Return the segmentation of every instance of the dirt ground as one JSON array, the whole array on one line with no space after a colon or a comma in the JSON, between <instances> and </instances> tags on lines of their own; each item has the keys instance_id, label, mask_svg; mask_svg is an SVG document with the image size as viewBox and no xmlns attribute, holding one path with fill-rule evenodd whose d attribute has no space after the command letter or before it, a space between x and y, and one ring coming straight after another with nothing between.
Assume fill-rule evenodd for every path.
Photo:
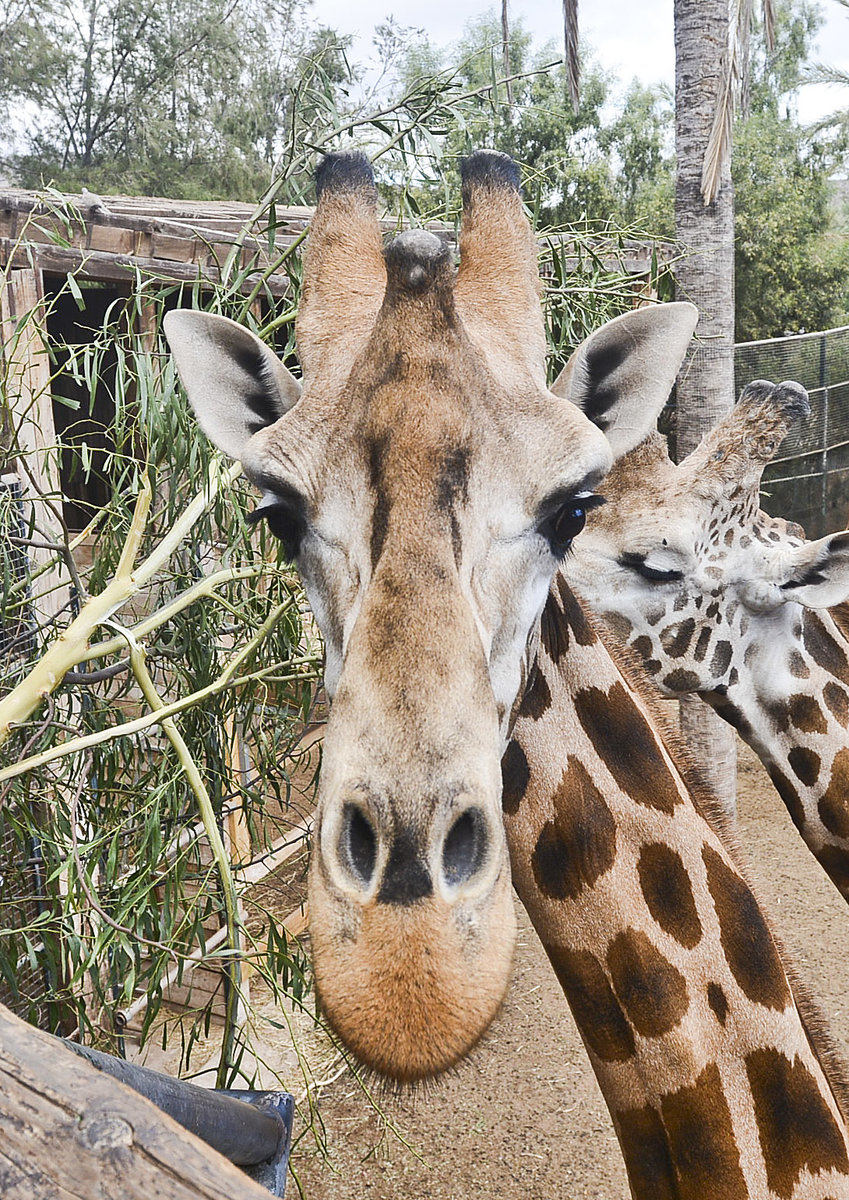
<instances>
[{"instance_id":1,"label":"dirt ground","mask_svg":"<svg viewBox=\"0 0 849 1200\"><path fill-rule=\"evenodd\" d=\"M510 997L485 1042L470 1061L449 1078L411 1096L376 1095L384 1116L379 1115L355 1080L346 1072L321 1090L319 1108L330 1155L324 1158L308 1135L299 1144L292 1162L306 1200L457 1200L508 1195L533 1200L626 1200L628 1189L610 1120L564 999L529 922L520 909L520 939ZM789 948L831 1022L834 1034L849 1059L849 912L799 838L758 760L741 744L739 783L740 832L752 858L753 876ZM297 1197L298 1186L291 1180L287 1195Z\"/></svg>"}]
</instances>

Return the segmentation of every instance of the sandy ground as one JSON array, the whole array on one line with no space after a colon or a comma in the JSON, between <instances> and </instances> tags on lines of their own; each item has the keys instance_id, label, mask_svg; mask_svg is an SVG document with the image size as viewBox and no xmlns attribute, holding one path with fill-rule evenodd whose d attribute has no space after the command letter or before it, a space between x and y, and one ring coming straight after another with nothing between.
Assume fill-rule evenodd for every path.
<instances>
[{"instance_id":1,"label":"sandy ground","mask_svg":"<svg viewBox=\"0 0 849 1200\"><path fill-rule=\"evenodd\" d=\"M449 1078L414 1095L377 1095L382 1117L350 1074L344 1073L321 1091L319 1110L325 1131L327 1154L321 1154L308 1134L300 1141L292 1162L306 1200L461 1200L509 1195L530 1200L627 1199L628 1189L611 1124L568 1009L529 921L520 909L520 935L515 974L508 1000L486 1041L470 1061ZM765 773L751 752L741 745L739 800L741 835L750 852L756 883L797 963L831 1021L833 1032L849 1060L849 911L800 840ZM296 1198L299 1189L292 1179L286 1195Z\"/></svg>"}]
</instances>

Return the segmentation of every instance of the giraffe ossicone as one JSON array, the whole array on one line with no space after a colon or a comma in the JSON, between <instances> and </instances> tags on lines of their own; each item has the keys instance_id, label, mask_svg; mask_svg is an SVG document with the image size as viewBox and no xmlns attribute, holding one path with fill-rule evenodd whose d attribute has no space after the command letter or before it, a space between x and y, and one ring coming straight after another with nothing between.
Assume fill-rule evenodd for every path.
<instances>
[{"instance_id":1,"label":"giraffe ossicone","mask_svg":"<svg viewBox=\"0 0 849 1200\"><path fill-rule=\"evenodd\" d=\"M516 166L506 156L484 150L464 162L459 269L442 240L425 231L404 232L383 250L371 169L360 154L328 155L317 172L319 199L308 242L296 338L304 377L301 390L254 336L222 318L185 310L167 315L165 328L178 369L202 427L264 493L260 510L296 562L326 646L326 684L332 701L324 745L309 891L315 974L324 1011L341 1036L366 1063L399 1080L427 1076L455 1062L480 1037L500 1005L509 978L515 934L510 873L501 814L500 760L532 657L549 584L612 460L611 448L595 423L616 427L620 451L635 443L666 398L692 334L696 311L685 303L627 315L587 341L566 402L547 388L536 245L522 207Z\"/></svg>"}]
</instances>

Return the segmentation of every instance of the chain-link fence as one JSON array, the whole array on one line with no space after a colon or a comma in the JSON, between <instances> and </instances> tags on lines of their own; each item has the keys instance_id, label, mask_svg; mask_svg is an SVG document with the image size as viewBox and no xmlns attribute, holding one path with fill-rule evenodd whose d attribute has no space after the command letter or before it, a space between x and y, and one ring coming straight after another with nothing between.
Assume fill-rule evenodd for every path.
<instances>
[{"instance_id":1,"label":"chain-link fence","mask_svg":"<svg viewBox=\"0 0 849 1200\"><path fill-rule=\"evenodd\" d=\"M767 512L800 522L810 539L849 526L849 326L826 331L769 340L738 344L735 348L736 395L753 379L796 380L809 391L812 412L810 418L790 431L775 459L764 471L762 505Z\"/></svg>"}]
</instances>

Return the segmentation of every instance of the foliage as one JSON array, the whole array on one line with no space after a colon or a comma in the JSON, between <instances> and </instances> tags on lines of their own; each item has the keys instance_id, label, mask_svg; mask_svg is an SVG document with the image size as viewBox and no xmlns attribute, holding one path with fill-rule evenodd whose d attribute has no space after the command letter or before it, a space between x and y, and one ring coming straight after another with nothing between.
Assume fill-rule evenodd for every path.
<instances>
[{"instance_id":1,"label":"foliage","mask_svg":"<svg viewBox=\"0 0 849 1200\"><path fill-rule=\"evenodd\" d=\"M241 1037L235 1015L242 961L251 961L276 990L283 984L297 996L304 991L304 963L297 944L289 946L279 913L242 909L219 829L235 819L247 824L254 856L306 819L287 793L294 746L313 701L321 658L303 628L298 582L266 535L250 536L245 514L255 501L237 471L223 473L190 417L158 328L160 316L179 297L136 276L126 302L117 294L98 325L90 325L101 292L70 277L10 329L2 393L11 433L7 452L22 459L36 496L25 504L5 487L0 510L3 578L0 741L5 741L0 824L9 872L14 862L38 861L38 880L23 875L24 892L6 889L0 908L0 971L15 995L21 963L35 967L43 985L23 997L32 1015L64 1028L70 1023L86 1034L117 1028L116 1016L146 993L145 1032L156 1017L170 970L182 978L196 956L223 969L229 1018L219 1077L219 1087L237 1071ZM109 491L103 506L91 504L82 536L69 527L67 497L39 486L40 458L27 453L38 394L26 410L17 399L21 364L36 332L50 350L52 395L81 406L85 435L77 438L73 418L47 453L57 474L61 451L67 479L77 473ZM205 300L207 305L248 321L239 274ZM97 454L88 410L106 389L111 415ZM58 339L55 314L71 300L85 338ZM66 238L73 215L54 198L54 212L38 223ZM201 1004L187 1049L208 1023L210 1007ZM250 745L250 770L244 771L235 758L238 744ZM203 947L219 925L227 933L216 949ZM81 560L86 535L94 535L95 553ZM34 896L28 912L20 897Z\"/></svg>"},{"instance_id":2,"label":"foliage","mask_svg":"<svg viewBox=\"0 0 849 1200\"><path fill-rule=\"evenodd\" d=\"M68 191L107 190L181 197L252 196L264 188L286 134L294 91L317 72L338 82L346 75L344 46L331 32L305 23L303 0L180 0L28 0L9 15L0 40L0 99L9 111L23 110L27 121L6 158L21 184L37 187L49 179Z\"/></svg>"},{"instance_id":3,"label":"foliage","mask_svg":"<svg viewBox=\"0 0 849 1200\"><path fill-rule=\"evenodd\" d=\"M829 181L845 149L842 138L824 130L806 132L795 119L793 97L801 82L803 66L820 19L812 4L784 2L776 12L776 48L771 55L762 51L753 59L748 115L739 122L732 165L735 193L737 341L752 340L835 326L848 318L849 256L844 239L835 228L830 206Z\"/></svg>"},{"instance_id":4,"label":"foliage","mask_svg":"<svg viewBox=\"0 0 849 1200\"><path fill-rule=\"evenodd\" d=\"M635 84L626 93L621 114L611 121L606 114L612 98L610 79L592 62L584 65L580 103L575 109L569 94L566 70L549 46L537 51L518 20L509 31L509 58L514 76L509 97L505 88L480 93L476 105L463 113L463 121L449 124L436 158L448 178L453 178L458 158L481 145L493 145L510 154L527 169L526 190L541 224L557 227L572 223L613 222L618 226L638 224L658 206L653 198L658 173L671 177L666 133L669 125L668 99ZM470 91L495 78L502 55L500 26L489 16L470 21L464 39L455 47L439 49L423 37L411 42L402 63L401 82L405 87L451 63Z\"/></svg>"}]
</instances>

